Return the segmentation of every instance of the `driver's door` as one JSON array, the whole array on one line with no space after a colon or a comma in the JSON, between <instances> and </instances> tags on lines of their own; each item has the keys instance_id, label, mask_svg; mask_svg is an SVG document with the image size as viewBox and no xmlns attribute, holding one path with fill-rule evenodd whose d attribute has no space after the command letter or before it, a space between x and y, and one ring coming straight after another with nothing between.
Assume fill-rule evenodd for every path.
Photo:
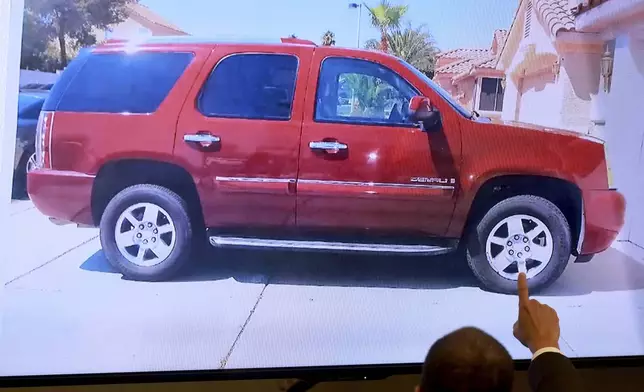
<instances>
[{"instance_id":1,"label":"driver's door","mask_svg":"<svg viewBox=\"0 0 644 392\"><path fill-rule=\"evenodd\" d=\"M308 90L302 131L297 189L297 225L301 228L329 228L391 233L417 232L427 235L442 235L446 232L454 206L456 180L454 171L441 170L441 165L454 165L449 150L432 148L430 135L408 120L408 104L413 96L419 95L418 90L395 70L368 59L329 56L316 50L309 78L317 88Z\"/></svg>"}]
</instances>

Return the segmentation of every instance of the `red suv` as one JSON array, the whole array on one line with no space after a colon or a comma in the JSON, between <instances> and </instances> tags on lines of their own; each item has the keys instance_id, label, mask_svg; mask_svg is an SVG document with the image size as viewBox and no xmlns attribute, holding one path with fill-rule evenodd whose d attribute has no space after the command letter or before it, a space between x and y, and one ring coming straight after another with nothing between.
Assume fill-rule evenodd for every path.
<instances>
[{"instance_id":1,"label":"red suv","mask_svg":"<svg viewBox=\"0 0 644 392\"><path fill-rule=\"evenodd\" d=\"M38 168L29 173L28 191L36 207L54 221L99 226L102 246L108 261L130 279L167 280L189 261L192 245L208 240L214 247L230 246L433 255L463 248L472 271L487 289L512 293L519 272L526 272L531 289L545 288L562 274L572 254L579 263L608 248L623 225L625 202L621 194L610 188L603 142L576 133L524 124L496 122L464 108L428 77L400 59L380 52L318 46L296 38L261 44L162 37L140 42L112 41L84 51L67 67L43 107L36 142Z\"/></svg>"}]
</instances>

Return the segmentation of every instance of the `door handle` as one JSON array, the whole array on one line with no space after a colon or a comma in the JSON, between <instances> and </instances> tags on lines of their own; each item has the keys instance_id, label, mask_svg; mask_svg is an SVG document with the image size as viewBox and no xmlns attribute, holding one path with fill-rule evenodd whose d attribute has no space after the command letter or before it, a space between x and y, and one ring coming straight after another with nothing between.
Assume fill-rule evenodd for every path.
<instances>
[{"instance_id":1,"label":"door handle","mask_svg":"<svg viewBox=\"0 0 644 392\"><path fill-rule=\"evenodd\" d=\"M184 136L184 142L199 143L211 143L209 144L221 142L220 141L221 139L217 136L212 135L208 134L187 134L185 135Z\"/></svg>"},{"instance_id":2,"label":"door handle","mask_svg":"<svg viewBox=\"0 0 644 392\"><path fill-rule=\"evenodd\" d=\"M323 150L330 153L336 153L340 151L348 149L348 145L335 141L313 141L309 143L310 149L315 150Z\"/></svg>"}]
</instances>

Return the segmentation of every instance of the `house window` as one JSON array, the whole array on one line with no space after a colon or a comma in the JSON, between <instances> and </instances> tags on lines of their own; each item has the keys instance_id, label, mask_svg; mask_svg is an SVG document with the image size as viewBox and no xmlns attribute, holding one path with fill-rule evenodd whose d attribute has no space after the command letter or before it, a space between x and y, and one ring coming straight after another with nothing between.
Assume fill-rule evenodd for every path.
<instances>
[{"instance_id":1,"label":"house window","mask_svg":"<svg viewBox=\"0 0 644 392\"><path fill-rule=\"evenodd\" d=\"M496 78L481 78L481 85L478 109L482 111L493 111L500 112L503 108L503 102L504 90L502 84L502 79Z\"/></svg>"},{"instance_id":2,"label":"house window","mask_svg":"<svg viewBox=\"0 0 644 392\"><path fill-rule=\"evenodd\" d=\"M530 34L532 17L533 8L531 0L529 0L527 3L525 15L524 26L524 38L528 38Z\"/></svg>"}]
</instances>

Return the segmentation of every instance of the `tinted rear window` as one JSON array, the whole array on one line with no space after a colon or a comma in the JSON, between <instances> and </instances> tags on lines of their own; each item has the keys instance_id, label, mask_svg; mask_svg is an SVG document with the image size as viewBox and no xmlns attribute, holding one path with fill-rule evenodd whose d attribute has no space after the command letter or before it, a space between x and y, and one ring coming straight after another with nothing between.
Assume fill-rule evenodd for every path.
<instances>
[{"instance_id":1,"label":"tinted rear window","mask_svg":"<svg viewBox=\"0 0 644 392\"><path fill-rule=\"evenodd\" d=\"M298 59L292 55L270 54L237 54L225 58L218 63L205 83L198 104L199 108L204 115L212 117L226 117L251 119L284 120L290 119L298 66Z\"/></svg>"},{"instance_id":2,"label":"tinted rear window","mask_svg":"<svg viewBox=\"0 0 644 392\"><path fill-rule=\"evenodd\" d=\"M88 57L78 72L70 78L70 84L65 90L55 110L74 112L131 113L150 113L155 111L166 97L193 57L192 53L137 52L132 54L122 53L94 54Z\"/></svg>"}]
</instances>

